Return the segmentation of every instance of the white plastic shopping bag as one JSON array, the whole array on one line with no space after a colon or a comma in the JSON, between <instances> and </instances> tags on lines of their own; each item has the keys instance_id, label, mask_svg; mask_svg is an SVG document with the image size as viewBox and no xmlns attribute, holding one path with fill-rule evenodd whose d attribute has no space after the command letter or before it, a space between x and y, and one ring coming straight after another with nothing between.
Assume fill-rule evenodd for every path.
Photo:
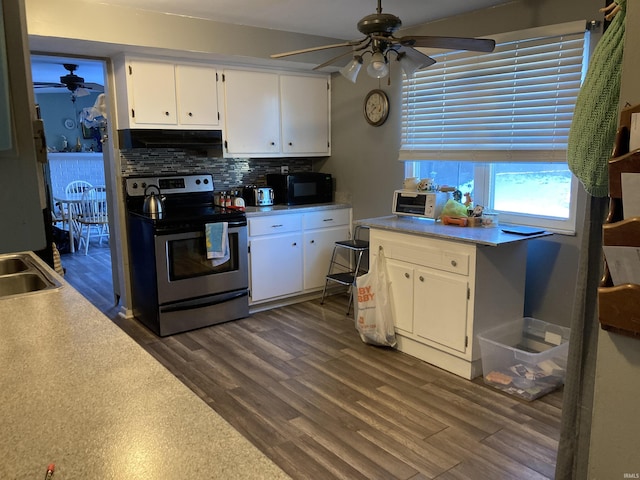
<instances>
[{"instance_id":1,"label":"white plastic shopping bag","mask_svg":"<svg viewBox=\"0 0 640 480\"><path fill-rule=\"evenodd\" d=\"M376 258L371 264L368 273L356 278L357 298L356 307L356 327L363 342L374 345L396 347L396 339L392 314L392 307L390 303L389 283L386 268L386 261L383 249L380 245Z\"/></svg>"}]
</instances>

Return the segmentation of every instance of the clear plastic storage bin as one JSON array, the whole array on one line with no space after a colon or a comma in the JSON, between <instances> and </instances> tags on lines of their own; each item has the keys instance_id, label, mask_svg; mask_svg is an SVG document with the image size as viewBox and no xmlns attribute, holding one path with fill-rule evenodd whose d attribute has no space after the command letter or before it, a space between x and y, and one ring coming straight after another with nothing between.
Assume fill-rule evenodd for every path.
<instances>
[{"instance_id":1,"label":"clear plastic storage bin","mask_svg":"<svg viewBox=\"0 0 640 480\"><path fill-rule=\"evenodd\" d=\"M484 383L526 400L532 400L552 391L564 383L569 343L570 329L529 317L525 317L499 326L478 335L481 351Z\"/></svg>"}]
</instances>

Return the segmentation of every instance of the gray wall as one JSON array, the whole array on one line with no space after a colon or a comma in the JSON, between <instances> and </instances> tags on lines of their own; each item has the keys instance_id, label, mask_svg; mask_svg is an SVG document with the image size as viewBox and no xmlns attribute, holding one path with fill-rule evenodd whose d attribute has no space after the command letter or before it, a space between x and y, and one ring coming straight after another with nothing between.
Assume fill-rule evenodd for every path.
<instances>
[{"instance_id":1,"label":"gray wall","mask_svg":"<svg viewBox=\"0 0 640 480\"><path fill-rule=\"evenodd\" d=\"M353 206L355 219L390 214L392 191L401 186L404 173L403 163L397 160L400 141L400 104L401 72L396 70L391 75L391 86L385 80L379 83L361 71L357 83L353 84L337 74L333 74L332 109L332 157L321 164L321 169L338 177L337 189L349 192ZM582 19L589 20L603 18L598 9L604 3L600 0L572 0L561 2L554 0L522 0L499 6L405 30L403 34L470 36L487 36L498 33ZM525 315L568 326L570 321L580 242L579 236L566 236L556 235L548 239L530 241L526 292ZM362 116L362 100L371 88L382 88L389 94L391 107L389 120L381 127L370 127ZM578 202L578 229L583 221L586 195L581 186Z\"/></svg>"},{"instance_id":2,"label":"gray wall","mask_svg":"<svg viewBox=\"0 0 640 480\"><path fill-rule=\"evenodd\" d=\"M640 475L640 442L638 412L638 400L640 396L640 341L600 330L598 347L589 468L589 479L611 479L624 478L624 473ZM640 103L640 51L637 47L640 43L640 30L631 27L640 25L640 6L637 1L629 1L627 7L625 49L624 53L620 105L636 105Z\"/></svg>"}]
</instances>

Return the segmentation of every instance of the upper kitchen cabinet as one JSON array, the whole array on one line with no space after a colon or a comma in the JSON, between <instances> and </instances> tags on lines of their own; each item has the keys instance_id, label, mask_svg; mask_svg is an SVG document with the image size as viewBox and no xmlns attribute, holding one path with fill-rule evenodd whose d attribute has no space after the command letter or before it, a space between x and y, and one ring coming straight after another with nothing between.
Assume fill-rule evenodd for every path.
<instances>
[{"instance_id":1,"label":"upper kitchen cabinet","mask_svg":"<svg viewBox=\"0 0 640 480\"><path fill-rule=\"evenodd\" d=\"M223 74L224 95L225 105L224 111L225 129L224 153L231 156L249 154L277 155L281 151L280 142L279 82L278 74L251 71L231 70L225 70Z\"/></svg>"},{"instance_id":2,"label":"upper kitchen cabinet","mask_svg":"<svg viewBox=\"0 0 640 480\"><path fill-rule=\"evenodd\" d=\"M270 73L257 71L225 70L223 76L225 108L225 156L279 157L324 156L330 155L330 93L328 77Z\"/></svg>"},{"instance_id":3,"label":"upper kitchen cabinet","mask_svg":"<svg viewBox=\"0 0 640 480\"><path fill-rule=\"evenodd\" d=\"M121 59L116 65L116 85L118 96L118 128L152 128L175 129L195 128L202 129L220 129L219 120L216 67L194 64L176 64L167 62L133 59Z\"/></svg>"}]
</instances>

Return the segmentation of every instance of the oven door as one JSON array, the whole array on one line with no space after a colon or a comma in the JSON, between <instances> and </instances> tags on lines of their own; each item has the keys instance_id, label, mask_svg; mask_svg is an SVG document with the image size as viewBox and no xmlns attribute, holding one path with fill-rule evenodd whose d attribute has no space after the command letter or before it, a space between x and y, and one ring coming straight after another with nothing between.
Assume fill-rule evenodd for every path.
<instances>
[{"instance_id":1,"label":"oven door","mask_svg":"<svg viewBox=\"0 0 640 480\"><path fill-rule=\"evenodd\" d=\"M159 233L155 235L158 300L160 305L185 300L208 296L232 297L236 294L245 294L248 289L248 246L246 221L236 223L230 222L228 228L229 260L220 265L214 265L212 260L207 259L205 239L204 224L192 231L175 233Z\"/></svg>"}]
</instances>

